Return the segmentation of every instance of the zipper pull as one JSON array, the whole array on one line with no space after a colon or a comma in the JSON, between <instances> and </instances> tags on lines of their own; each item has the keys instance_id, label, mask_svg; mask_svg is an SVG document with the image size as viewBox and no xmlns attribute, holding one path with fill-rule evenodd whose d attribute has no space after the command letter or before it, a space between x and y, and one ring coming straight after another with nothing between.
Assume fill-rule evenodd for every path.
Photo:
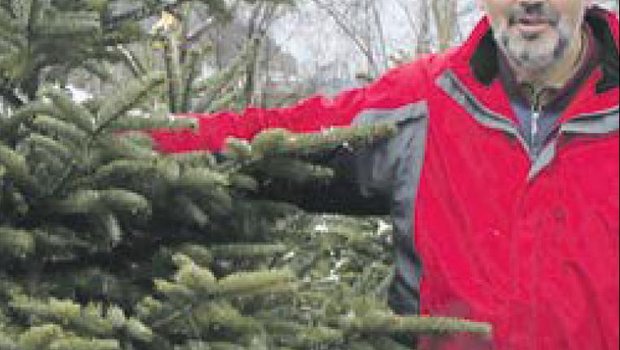
<instances>
[{"instance_id":1,"label":"zipper pull","mask_svg":"<svg viewBox=\"0 0 620 350\"><path fill-rule=\"evenodd\" d=\"M542 114L542 97L545 92L544 88L534 92L534 94L531 109L532 114L531 115L530 125L531 129L531 141L533 146L536 142L536 137L538 133L539 129L539 120Z\"/></svg>"},{"instance_id":2,"label":"zipper pull","mask_svg":"<svg viewBox=\"0 0 620 350\"><path fill-rule=\"evenodd\" d=\"M537 135L538 133L538 124L541 114L540 110L538 110L534 109L533 111L532 109L531 122L531 137L532 143L534 143Z\"/></svg>"}]
</instances>

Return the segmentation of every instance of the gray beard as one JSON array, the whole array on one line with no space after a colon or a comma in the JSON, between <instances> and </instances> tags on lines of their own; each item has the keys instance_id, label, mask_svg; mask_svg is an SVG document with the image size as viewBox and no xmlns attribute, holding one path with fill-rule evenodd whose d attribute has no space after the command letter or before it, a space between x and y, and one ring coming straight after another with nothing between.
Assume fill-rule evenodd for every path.
<instances>
[{"instance_id":1,"label":"gray beard","mask_svg":"<svg viewBox=\"0 0 620 350\"><path fill-rule=\"evenodd\" d=\"M566 26L562 26L561 22L558 26L559 30L559 34L558 39L553 42L548 42L551 40L544 40L537 36L526 37L522 36L512 36L506 31L494 32L496 40L503 51L514 65L530 74L537 74L549 69L564 56L569 45L569 39L571 36L570 30L566 30Z\"/></svg>"}]
</instances>

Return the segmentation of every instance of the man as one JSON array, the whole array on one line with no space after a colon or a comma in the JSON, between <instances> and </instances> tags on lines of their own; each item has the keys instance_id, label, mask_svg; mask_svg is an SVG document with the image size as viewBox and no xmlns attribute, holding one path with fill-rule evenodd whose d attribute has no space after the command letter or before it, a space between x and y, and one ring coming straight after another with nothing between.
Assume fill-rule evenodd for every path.
<instances>
[{"instance_id":1,"label":"man","mask_svg":"<svg viewBox=\"0 0 620 350\"><path fill-rule=\"evenodd\" d=\"M619 345L618 327L619 285L618 254L619 249L618 20L615 15L590 5L587 0L480 0L487 15L477 26L468 41L458 48L395 69L370 86L344 93L332 100L312 98L290 108L278 110L248 110L243 117L225 113L213 116L193 115L201 121L199 133L159 131L152 134L162 151L177 152L199 149L220 150L226 137L250 138L266 128L278 127L300 132L314 132L328 127L389 121L397 122L399 132L394 138L358 153L358 181L364 194L389 193L396 243L396 276L390 292L389 304L397 313L463 317L493 323L494 333L492 341L460 336L433 344L435 349L582 350L617 349ZM422 350L431 346L429 339L421 341Z\"/></svg>"}]
</instances>

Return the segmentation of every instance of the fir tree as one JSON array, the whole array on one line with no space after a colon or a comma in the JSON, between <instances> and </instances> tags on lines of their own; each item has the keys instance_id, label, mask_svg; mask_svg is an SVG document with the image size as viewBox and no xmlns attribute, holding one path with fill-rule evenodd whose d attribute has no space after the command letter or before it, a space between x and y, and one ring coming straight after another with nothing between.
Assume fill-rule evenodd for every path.
<instances>
[{"instance_id":1,"label":"fir tree","mask_svg":"<svg viewBox=\"0 0 620 350\"><path fill-rule=\"evenodd\" d=\"M142 129L195 127L190 119L168 117L154 111L164 104L170 113L213 109L233 103L238 95L230 84L243 68L243 55L226 70L206 78L198 74L197 65L207 52L201 49L187 50L188 27L172 18L157 32L146 34L136 20L166 11L188 13L196 6L223 9L221 1L140 2L140 6L123 12L116 1L30 1L0 1L2 92L7 111L0 118L0 350L217 349L405 349L392 336L416 333L444 334L455 332L490 333L487 325L450 319L398 317L386 308L383 295L390 278L390 228L379 218L358 218L307 213L292 204L274 201L262 192L268 182L285 181L293 186L322 183L331 180L334 171L311 160L346 143L355 148L389 136L393 131L391 124L357 129L333 129L320 134L294 135L282 130L267 131L250 142L231 140L226 154L216 156L205 151L165 156L153 150L151 139ZM112 63L130 60L135 77L110 91L82 103L75 102L64 88L71 71L79 67L106 76L105 62ZM137 40L162 43L164 72L155 72L131 50L121 54L110 49Z\"/></svg>"}]
</instances>

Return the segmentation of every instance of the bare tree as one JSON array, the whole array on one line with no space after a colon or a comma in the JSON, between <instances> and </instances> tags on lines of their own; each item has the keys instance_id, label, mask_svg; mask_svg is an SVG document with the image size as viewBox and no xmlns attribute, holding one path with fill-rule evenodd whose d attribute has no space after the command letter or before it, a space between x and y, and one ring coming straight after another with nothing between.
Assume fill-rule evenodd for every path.
<instances>
[{"instance_id":1,"label":"bare tree","mask_svg":"<svg viewBox=\"0 0 620 350\"><path fill-rule=\"evenodd\" d=\"M418 35L416 43L416 54L423 54L431 52L431 44L430 29L431 23L429 7L428 0L419 0L418 10L419 28Z\"/></svg>"},{"instance_id":2,"label":"bare tree","mask_svg":"<svg viewBox=\"0 0 620 350\"><path fill-rule=\"evenodd\" d=\"M433 0L431 3L431 8L435 22L437 33L438 50L442 51L450 47L453 43L456 37L457 21L457 4L456 0Z\"/></svg>"},{"instance_id":3,"label":"bare tree","mask_svg":"<svg viewBox=\"0 0 620 350\"><path fill-rule=\"evenodd\" d=\"M376 0L312 0L313 3L327 14L347 37L351 40L359 51L366 59L368 66L368 70L367 74L373 77L378 75L388 68L387 50L383 25L378 6Z\"/></svg>"},{"instance_id":4,"label":"bare tree","mask_svg":"<svg viewBox=\"0 0 620 350\"><path fill-rule=\"evenodd\" d=\"M248 22L248 26L247 39L255 41L255 48L250 61L246 70L246 79L244 91L245 99L246 103L250 104L256 102L255 99L256 84L259 56L261 44L265 36L270 25L272 24L275 17L278 5L273 3L258 3L253 6Z\"/></svg>"},{"instance_id":5,"label":"bare tree","mask_svg":"<svg viewBox=\"0 0 620 350\"><path fill-rule=\"evenodd\" d=\"M294 33L290 39L290 43L284 43L301 62L300 69L306 80L315 79L322 93L333 94L340 89L355 86L361 77L372 79L383 73L390 66L406 62L421 54L437 52L461 41L464 35L477 18L475 0L457 0L443 0L311 0L299 5L293 16L287 17L278 25L279 30L276 35L281 45L287 36L285 33Z\"/></svg>"}]
</instances>

